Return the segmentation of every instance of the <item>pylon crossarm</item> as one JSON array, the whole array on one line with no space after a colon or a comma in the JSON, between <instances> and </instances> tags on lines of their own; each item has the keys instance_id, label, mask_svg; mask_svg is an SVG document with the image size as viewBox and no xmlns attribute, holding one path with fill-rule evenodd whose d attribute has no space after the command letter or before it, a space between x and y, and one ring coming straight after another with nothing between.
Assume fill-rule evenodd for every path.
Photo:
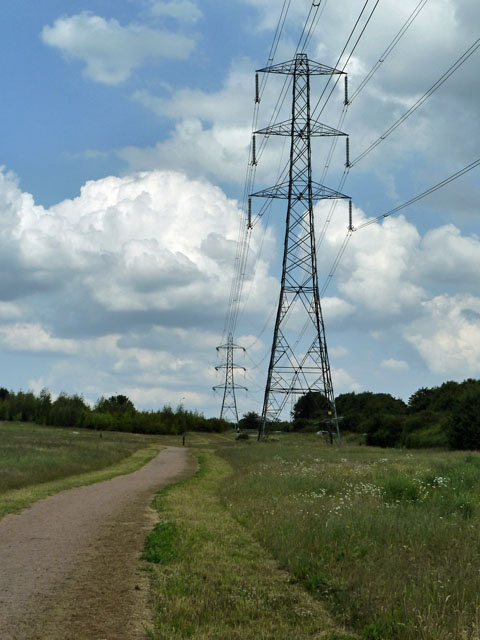
<instances>
[{"instance_id":1,"label":"pylon crossarm","mask_svg":"<svg viewBox=\"0 0 480 640\"><path fill-rule=\"evenodd\" d=\"M248 197L260 197L269 198L290 199L300 201L307 201L310 197L314 201L322 199L349 199L349 196L312 181L311 186L312 190L310 195L308 183L295 183L291 188L288 181L254 193Z\"/></svg>"},{"instance_id":2,"label":"pylon crossarm","mask_svg":"<svg viewBox=\"0 0 480 640\"><path fill-rule=\"evenodd\" d=\"M296 119L296 129L293 133L303 139L307 134L311 137L347 136L347 134L317 121L311 120L309 124L311 130L307 131L308 121L305 117ZM265 128L255 131L254 134L258 134L270 136L271 135L288 136L292 136L292 127L291 120L285 121L273 124Z\"/></svg>"},{"instance_id":3,"label":"pylon crossarm","mask_svg":"<svg viewBox=\"0 0 480 640\"><path fill-rule=\"evenodd\" d=\"M301 73L303 68L308 68L308 73L311 75L331 75L336 74L341 75L345 75L343 71L309 60L306 54L297 54L296 58L287 62L274 65L257 70L257 72L272 73L291 75ZM303 73L307 73L306 69Z\"/></svg>"}]
</instances>

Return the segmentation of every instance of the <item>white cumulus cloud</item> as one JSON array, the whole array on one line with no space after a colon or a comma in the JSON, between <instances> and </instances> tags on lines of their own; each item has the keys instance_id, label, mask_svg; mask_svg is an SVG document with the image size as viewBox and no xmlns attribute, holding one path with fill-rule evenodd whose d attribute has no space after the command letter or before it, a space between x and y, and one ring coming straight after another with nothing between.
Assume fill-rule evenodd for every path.
<instances>
[{"instance_id":1,"label":"white cumulus cloud","mask_svg":"<svg viewBox=\"0 0 480 640\"><path fill-rule=\"evenodd\" d=\"M52 26L45 26L40 34L44 43L59 50L69 59L79 60L85 63L85 75L94 81L109 85L115 85L126 81L135 69L147 62L157 62L167 59L185 59L190 55L195 45L194 40L182 34L134 23L123 26L117 19L107 19L88 12L83 12L74 16L58 18Z\"/></svg>"},{"instance_id":2,"label":"white cumulus cloud","mask_svg":"<svg viewBox=\"0 0 480 640\"><path fill-rule=\"evenodd\" d=\"M188 22L195 22L202 17L202 13L196 3L189 0L153 0L151 8L151 11L154 16L165 17L165 16Z\"/></svg>"},{"instance_id":3,"label":"white cumulus cloud","mask_svg":"<svg viewBox=\"0 0 480 640\"><path fill-rule=\"evenodd\" d=\"M393 358L389 358L382 361L381 363L381 367L395 371L402 371L406 370L410 367L407 362L403 360L398 360Z\"/></svg>"},{"instance_id":4,"label":"white cumulus cloud","mask_svg":"<svg viewBox=\"0 0 480 640\"><path fill-rule=\"evenodd\" d=\"M10 350L23 351L37 351L57 352L67 354L73 354L77 352L79 347L74 340L61 339L52 337L41 325L33 323L15 323L17 324L0 326L0 339L4 347Z\"/></svg>"},{"instance_id":5,"label":"white cumulus cloud","mask_svg":"<svg viewBox=\"0 0 480 640\"><path fill-rule=\"evenodd\" d=\"M459 294L454 296L440 295L422 304L422 315L405 329L405 337L418 351L433 372L466 377L480 375L480 298L466 294Z\"/></svg>"},{"instance_id":6,"label":"white cumulus cloud","mask_svg":"<svg viewBox=\"0 0 480 640\"><path fill-rule=\"evenodd\" d=\"M48 209L36 205L30 195L21 192L14 174L0 173L0 214L3 225L0 247L5 276L0 283L0 345L5 353L20 351L48 361L47 369L36 376L57 391L72 388L93 400L101 394L131 391L138 400L157 396L156 407L193 393L201 396L200 406L211 402L210 389L216 382L213 360L228 302L241 213L235 201L228 199L220 189L207 182L188 180L185 175L170 171L152 171L88 182L76 199L64 201ZM249 294L243 312L259 321L274 303L279 283L269 275L268 256L273 254L273 237L268 229L262 238L266 253L256 261L256 269L246 268L245 287ZM262 233L251 241L251 256L258 255Z\"/></svg>"}]
</instances>

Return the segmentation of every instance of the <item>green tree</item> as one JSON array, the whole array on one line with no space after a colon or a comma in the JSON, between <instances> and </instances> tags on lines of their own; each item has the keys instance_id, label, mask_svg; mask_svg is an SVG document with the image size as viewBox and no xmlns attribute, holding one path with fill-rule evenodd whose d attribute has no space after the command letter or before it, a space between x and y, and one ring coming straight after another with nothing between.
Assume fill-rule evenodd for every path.
<instances>
[{"instance_id":1,"label":"green tree","mask_svg":"<svg viewBox=\"0 0 480 640\"><path fill-rule=\"evenodd\" d=\"M83 398L77 394L69 395L62 391L56 400L52 404L50 415L50 422L53 426L76 427L82 426L86 415L90 410L85 403Z\"/></svg>"},{"instance_id":2,"label":"green tree","mask_svg":"<svg viewBox=\"0 0 480 640\"><path fill-rule=\"evenodd\" d=\"M47 388L43 388L40 393L37 402L37 407L36 411L35 422L42 424L48 424L50 419L50 415L52 404L51 395Z\"/></svg>"},{"instance_id":3,"label":"green tree","mask_svg":"<svg viewBox=\"0 0 480 640\"><path fill-rule=\"evenodd\" d=\"M457 402L451 414L448 435L450 446L455 449L475 450L480 449L480 391L476 389L472 389L467 391L463 398Z\"/></svg>"},{"instance_id":4,"label":"green tree","mask_svg":"<svg viewBox=\"0 0 480 640\"><path fill-rule=\"evenodd\" d=\"M112 395L107 399L104 397L99 398L95 406L95 411L102 413L110 413L116 416L122 415L128 412L134 413L136 410L134 405L128 397L124 395Z\"/></svg>"},{"instance_id":5,"label":"green tree","mask_svg":"<svg viewBox=\"0 0 480 640\"><path fill-rule=\"evenodd\" d=\"M261 420L261 416L254 412L255 411L251 411L244 414L242 418L238 422L238 428L241 430L258 430L260 426Z\"/></svg>"},{"instance_id":6,"label":"green tree","mask_svg":"<svg viewBox=\"0 0 480 640\"><path fill-rule=\"evenodd\" d=\"M304 420L311 420L325 417L330 409L330 404L325 396L319 392L309 391L298 399L293 408L293 420L296 421L303 419Z\"/></svg>"},{"instance_id":7,"label":"green tree","mask_svg":"<svg viewBox=\"0 0 480 640\"><path fill-rule=\"evenodd\" d=\"M402 431L402 416L385 414L376 414L369 419L365 424L367 435L367 444L372 446L389 447L393 447L398 445Z\"/></svg>"},{"instance_id":8,"label":"green tree","mask_svg":"<svg viewBox=\"0 0 480 640\"><path fill-rule=\"evenodd\" d=\"M403 400L396 398L389 394L381 393L364 392L360 393L350 392L351 393L341 394L336 398L337 415L342 417L341 428L343 430L363 433L368 431L366 423L370 420L372 416L383 415L405 415L407 408Z\"/></svg>"}]
</instances>

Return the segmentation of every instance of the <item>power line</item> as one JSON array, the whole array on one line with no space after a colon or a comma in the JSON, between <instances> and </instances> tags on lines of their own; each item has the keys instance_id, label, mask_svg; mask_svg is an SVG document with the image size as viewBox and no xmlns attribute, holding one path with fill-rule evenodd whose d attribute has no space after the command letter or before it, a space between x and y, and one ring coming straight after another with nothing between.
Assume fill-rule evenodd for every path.
<instances>
[{"instance_id":1,"label":"power line","mask_svg":"<svg viewBox=\"0 0 480 640\"><path fill-rule=\"evenodd\" d=\"M336 128L341 130L349 107L373 76L381 65L394 49L405 34L427 2L429 0L421 0L397 33L377 62L367 75L353 94L345 100L345 105ZM321 178L321 183L325 180L336 146L338 142L338 138L333 138ZM332 204L317 245L320 246L324 238L338 201L334 200ZM349 164L345 170L337 190L341 192L348 176L349 170L351 165ZM348 61L353 53L367 25L371 18L376 7L376 4L363 30L347 60ZM346 48L345 46L338 60L340 60ZM357 26L355 25L351 35Z\"/></svg>"},{"instance_id":2,"label":"power line","mask_svg":"<svg viewBox=\"0 0 480 640\"><path fill-rule=\"evenodd\" d=\"M480 157L460 170L433 186L402 204L389 211L370 220L348 231L337 254L321 291L320 295L323 296L333 277L347 248L348 243L351 238L353 232L360 230L378 222L383 219L388 217L413 204L462 176L480 165Z\"/></svg>"},{"instance_id":3,"label":"power line","mask_svg":"<svg viewBox=\"0 0 480 640\"><path fill-rule=\"evenodd\" d=\"M390 43L373 67L368 73L354 92L350 98L350 103L353 102L383 63L392 52L423 8L428 0L421 0L410 15L399 31Z\"/></svg>"},{"instance_id":4,"label":"power line","mask_svg":"<svg viewBox=\"0 0 480 640\"><path fill-rule=\"evenodd\" d=\"M371 20L380 0L376 0L376 2L365 23L351 51L342 67L341 71L343 73L360 41L367 27ZM332 95L335 90L341 76L338 76L318 115L319 116L323 113ZM318 108L321 98L320 98L314 111Z\"/></svg>"},{"instance_id":5,"label":"power line","mask_svg":"<svg viewBox=\"0 0 480 640\"><path fill-rule=\"evenodd\" d=\"M319 10L315 15L313 19L312 24L307 35L305 42L302 48L302 52L304 52L310 42L313 33L317 27L323 13L326 7L328 0L324 0L322 4L321 0L318 6Z\"/></svg>"},{"instance_id":6,"label":"power line","mask_svg":"<svg viewBox=\"0 0 480 640\"><path fill-rule=\"evenodd\" d=\"M334 68L338 67L343 56L354 33L369 2L369 0L366 0L355 23L339 56L336 63ZM331 80L332 76L330 76L318 100L316 105L312 111L312 117L315 117L315 113L319 107L319 106L328 87ZM379 0L377 0L377 5L378 3Z\"/></svg>"},{"instance_id":7,"label":"power line","mask_svg":"<svg viewBox=\"0 0 480 640\"><path fill-rule=\"evenodd\" d=\"M401 39L425 5L428 0L421 0L385 51L377 63L367 75L349 101L350 105L368 82L381 64L392 51ZM436 90L444 82L468 59L480 45L480 39L474 43L426 93L405 115L396 122L389 131L388 135L398 126ZM387 136L384 133L371 147L358 157L346 167L339 185L338 190L342 191L351 167L355 164L365 155L376 146ZM333 201L319 240L319 247L323 240L337 204L337 201ZM322 296L331 280L341 258L341 255L336 265L330 273L322 290L321 294ZM323 178L328 168L330 159L335 147L336 140L334 140L324 169ZM340 120L342 123L346 112L346 106ZM338 128L341 128L340 122ZM342 256L345 249L342 250Z\"/></svg>"},{"instance_id":8,"label":"power line","mask_svg":"<svg viewBox=\"0 0 480 640\"><path fill-rule=\"evenodd\" d=\"M374 66L366 76L354 93L346 101L344 108L337 125L337 129L341 130L349 107L373 76L381 65L394 49L420 12L426 4L428 0L421 0L415 8L389 45ZM325 179L330 163L339 138L334 138L332 142L322 175L321 182ZM334 210L339 201L332 201L331 209L320 238L320 245L322 241ZM341 192L348 175L350 166L347 166L345 170L337 190Z\"/></svg>"},{"instance_id":9,"label":"power line","mask_svg":"<svg viewBox=\"0 0 480 640\"><path fill-rule=\"evenodd\" d=\"M254 182L256 169L255 146L255 140L252 138L247 165L247 169L244 186L243 201L243 216L240 222L237 244L237 248L230 297L223 334L224 338L227 332L234 334L237 322L244 275L249 251L251 221L246 222L248 207L248 194L252 189ZM273 62L284 27L290 6L292 0L284 0L275 31L273 41L268 55L267 64ZM260 100L266 85L265 77L260 87L256 78L256 90L252 123L252 131L256 130Z\"/></svg>"},{"instance_id":10,"label":"power line","mask_svg":"<svg viewBox=\"0 0 480 640\"><path fill-rule=\"evenodd\" d=\"M420 200L467 173L480 165L480 158L479 158L463 168L430 188L391 210L364 223L358 227L354 228L354 232L377 222L382 219L390 216Z\"/></svg>"},{"instance_id":11,"label":"power line","mask_svg":"<svg viewBox=\"0 0 480 640\"><path fill-rule=\"evenodd\" d=\"M479 37L460 57L428 90L423 96L419 99L392 125L373 143L351 162L351 166L353 167L393 132L429 98L438 88L442 86L447 79L465 62L466 62L480 46L480 39Z\"/></svg>"}]
</instances>

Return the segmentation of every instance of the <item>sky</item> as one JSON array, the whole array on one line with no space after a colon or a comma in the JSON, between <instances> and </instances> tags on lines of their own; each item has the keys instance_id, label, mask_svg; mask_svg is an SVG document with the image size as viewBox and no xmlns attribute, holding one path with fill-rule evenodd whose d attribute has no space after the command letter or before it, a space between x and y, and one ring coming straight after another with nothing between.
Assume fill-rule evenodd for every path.
<instances>
[{"instance_id":1,"label":"sky","mask_svg":"<svg viewBox=\"0 0 480 640\"><path fill-rule=\"evenodd\" d=\"M1 386L16 390L80 393L92 404L102 395L125 394L141 409L156 409L168 404L219 416L222 396L211 388L222 383L220 350L232 279L251 137L256 69L266 67L282 5L276 0L72 0L14 1L0 4L1 83L0 188L1 251L0 314ZM406 399L419 388L480 376L480 267L479 168L397 214L355 232L322 300L335 393L382 391ZM480 9L477 0L428 0L392 52L383 55L419 1L380 0L346 67L351 97L378 60L378 70L348 107L342 129L349 137L352 160L394 124L477 40ZM352 198L354 226L389 211L476 160L480 136L478 67L480 51L476 51L416 112L351 169L342 191ZM239 414L261 409L279 287L285 216L284 203L277 203L254 227L235 342L248 350L235 352L239 384L250 389L237 394ZM370 0L344 56L338 60L365 0L323 1L306 50L311 60L341 68L375 3ZM273 62L292 60L312 4L311 0L292 0ZM319 282L324 283L347 231L348 213L339 203L318 249ZM255 191L274 185L288 157L285 139L270 137L258 161ZM343 143L337 145L326 172L329 142L322 138L313 144L313 178L337 190L345 162ZM259 106L258 129L268 125L283 86L282 78L269 73ZM342 112L343 89L338 86L318 120L336 129ZM315 210L316 230L321 230L329 216L330 204L320 201ZM314 105L324 89L325 79L311 79ZM289 118L289 93L277 118Z\"/></svg>"}]
</instances>

